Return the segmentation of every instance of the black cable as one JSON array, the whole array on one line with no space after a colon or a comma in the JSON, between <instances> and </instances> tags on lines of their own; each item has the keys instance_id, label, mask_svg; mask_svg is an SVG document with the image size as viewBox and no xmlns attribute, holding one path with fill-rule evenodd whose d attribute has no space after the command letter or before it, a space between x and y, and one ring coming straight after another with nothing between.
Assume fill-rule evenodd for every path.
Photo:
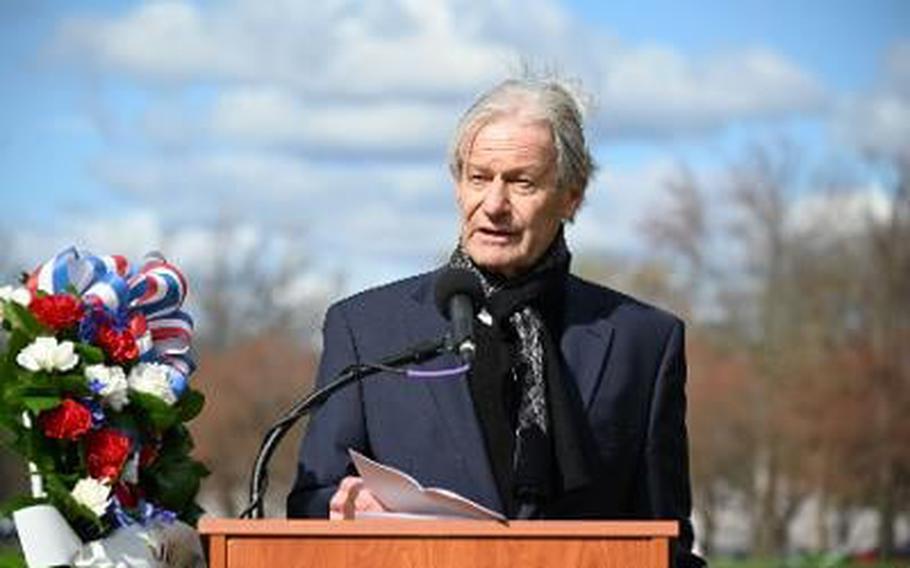
<instances>
[{"instance_id":1,"label":"black cable","mask_svg":"<svg viewBox=\"0 0 910 568\"><path fill-rule=\"evenodd\" d=\"M365 363L349 365L333 380L321 388L316 390L296 403L269 429L264 437L254 463L250 484L248 505L240 514L240 518L264 518L264 499L268 486L268 464L277 446L297 421L317 406L322 404L335 392L353 382L382 371L400 373L400 366L418 363L437 356L450 348L451 344L447 337L443 339L423 342L402 353L385 358L377 363Z\"/></svg>"}]
</instances>

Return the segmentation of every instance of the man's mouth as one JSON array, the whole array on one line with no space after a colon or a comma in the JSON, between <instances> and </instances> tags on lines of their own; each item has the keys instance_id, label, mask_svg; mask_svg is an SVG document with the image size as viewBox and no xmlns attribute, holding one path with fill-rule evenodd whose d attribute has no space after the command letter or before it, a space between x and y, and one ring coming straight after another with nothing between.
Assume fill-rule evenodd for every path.
<instances>
[{"instance_id":1,"label":"man's mouth","mask_svg":"<svg viewBox=\"0 0 910 568\"><path fill-rule=\"evenodd\" d=\"M504 242L513 239L519 233L514 230L494 228L480 228L476 231L483 239L495 242Z\"/></svg>"}]
</instances>

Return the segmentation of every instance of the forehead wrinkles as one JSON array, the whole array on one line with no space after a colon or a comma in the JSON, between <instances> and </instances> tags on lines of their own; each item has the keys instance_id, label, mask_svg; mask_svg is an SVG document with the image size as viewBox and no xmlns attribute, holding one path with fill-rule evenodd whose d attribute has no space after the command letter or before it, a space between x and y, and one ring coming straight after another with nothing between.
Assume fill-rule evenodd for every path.
<instances>
[{"instance_id":1,"label":"forehead wrinkles","mask_svg":"<svg viewBox=\"0 0 910 568\"><path fill-rule=\"evenodd\" d=\"M546 170L555 163L556 153L550 128L544 121L531 120L499 119L481 123L474 129L464 148L463 158L464 166L475 165L485 165L502 161L514 161L516 167L534 167L535 169Z\"/></svg>"}]
</instances>

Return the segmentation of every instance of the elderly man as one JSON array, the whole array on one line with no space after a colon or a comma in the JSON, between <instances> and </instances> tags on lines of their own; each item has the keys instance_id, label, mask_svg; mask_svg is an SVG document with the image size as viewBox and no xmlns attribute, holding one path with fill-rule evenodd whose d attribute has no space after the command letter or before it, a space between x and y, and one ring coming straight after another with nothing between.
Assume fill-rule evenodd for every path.
<instances>
[{"instance_id":1,"label":"elderly man","mask_svg":"<svg viewBox=\"0 0 910 568\"><path fill-rule=\"evenodd\" d=\"M445 487L514 518L678 518L682 528L676 556L678 566L699 566L702 561L691 555L690 494L685 416L683 325L677 318L618 292L583 281L569 273L570 258L562 228L578 211L594 166L585 141L579 107L568 91L555 82L506 81L481 96L460 120L449 156L461 221L459 241L447 264L472 271L483 285L488 315L477 326L477 357L471 371L459 378L419 382L393 377L375 378L344 388L315 415L303 440L296 484L288 498L288 516L343 518L356 510L382 510L382 505L355 476L346 449L353 448L409 473L426 486ZM317 382L323 385L351 363L376 361L425 339L442 336L448 326L432 301L439 270L358 294L331 307L326 315L323 356ZM430 368L453 366L452 356L443 356L425 365Z\"/></svg>"}]
</instances>

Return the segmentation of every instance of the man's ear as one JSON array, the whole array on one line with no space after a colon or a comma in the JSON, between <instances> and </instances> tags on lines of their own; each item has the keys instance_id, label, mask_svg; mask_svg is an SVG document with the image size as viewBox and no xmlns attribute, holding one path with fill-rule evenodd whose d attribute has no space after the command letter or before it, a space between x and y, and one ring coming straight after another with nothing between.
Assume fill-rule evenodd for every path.
<instances>
[{"instance_id":1,"label":"man's ear","mask_svg":"<svg viewBox=\"0 0 910 568\"><path fill-rule=\"evenodd\" d=\"M464 204L462 200L462 193L461 189L460 176L456 177L453 176L452 184L454 196L460 214L463 210Z\"/></svg>"},{"instance_id":2,"label":"man's ear","mask_svg":"<svg viewBox=\"0 0 910 568\"><path fill-rule=\"evenodd\" d=\"M563 205L562 218L567 221L574 221L575 216L583 200L583 192L575 190L568 190L568 195Z\"/></svg>"}]
</instances>

